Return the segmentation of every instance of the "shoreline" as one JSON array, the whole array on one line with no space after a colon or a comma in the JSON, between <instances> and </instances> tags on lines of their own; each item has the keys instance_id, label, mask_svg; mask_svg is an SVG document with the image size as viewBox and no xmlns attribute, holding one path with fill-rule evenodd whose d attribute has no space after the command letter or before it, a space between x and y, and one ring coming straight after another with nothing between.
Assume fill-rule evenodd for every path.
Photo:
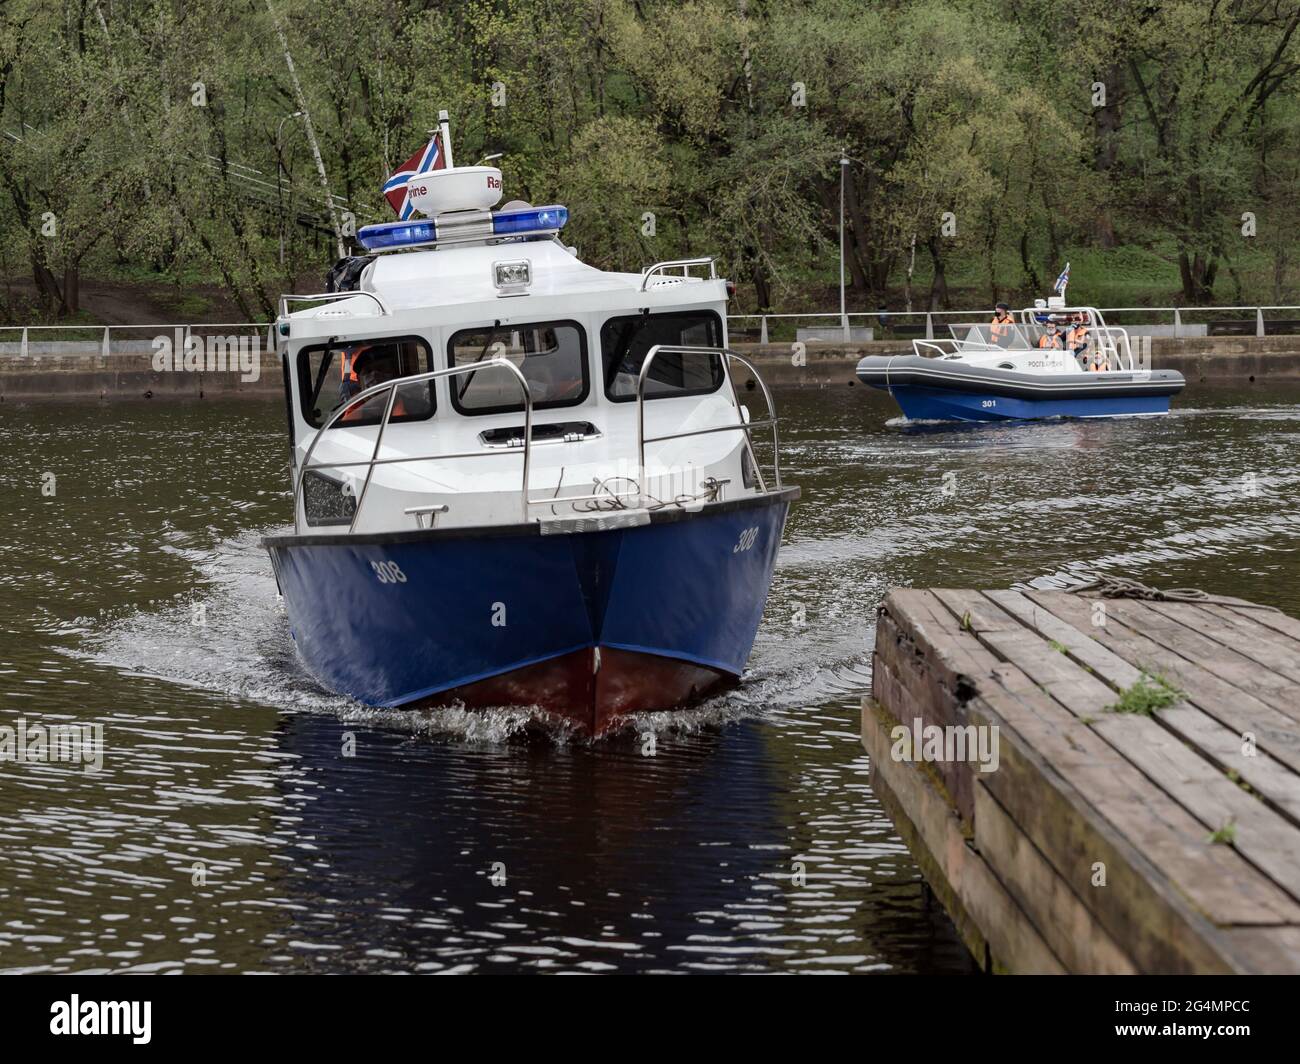
<instances>
[{"instance_id":1,"label":"shoreline","mask_svg":"<svg viewBox=\"0 0 1300 1064\"><path fill-rule=\"evenodd\" d=\"M43 350L27 354L0 353L0 402L40 402L93 398L104 401L230 398L283 399L283 381L278 353L259 351L248 371L155 370L151 345L141 341L124 341L105 352L99 343L41 344ZM1278 380L1300 380L1300 336L1252 337L1217 336L1190 338L1154 337L1151 342L1151 366L1180 371L1189 383L1243 385ZM858 386L854 371L858 360L867 355L904 355L913 351L909 341L876 341L845 344L813 342L803 345L804 364L796 365L796 345L789 343L765 344L735 343L732 349L752 361L770 387L799 387ZM743 373L737 383L749 387L749 380Z\"/></svg>"}]
</instances>

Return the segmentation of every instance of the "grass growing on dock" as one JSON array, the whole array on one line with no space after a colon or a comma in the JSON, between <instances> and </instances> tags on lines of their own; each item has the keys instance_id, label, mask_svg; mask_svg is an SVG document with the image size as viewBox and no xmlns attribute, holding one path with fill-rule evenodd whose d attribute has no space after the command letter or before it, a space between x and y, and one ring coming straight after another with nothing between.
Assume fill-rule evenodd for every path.
<instances>
[{"instance_id":1,"label":"grass growing on dock","mask_svg":"<svg viewBox=\"0 0 1300 1064\"><path fill-rule=\"evenodd\" d=\"M1235 819L1229 818L1223 825L1208 836L1206 841L1212 844L1232 845L1235 841L1236 835L1236 828Z\"/></svg>"},{"instance_id":2,"label":"grass growing on dock","mask_svg":"<svg viewBox=\"0 0 1300 1064\"><path fill-rule=\"evenodd\" d=\"M1117 701L1106 707L1108 711L1119 713L1132 713L1150 717L1155 711L1172 705L1183 697L1183 692L1171 684L1162 675L1143 672L1138 681L1121 692Z\"/></svg>"}]
</instances>

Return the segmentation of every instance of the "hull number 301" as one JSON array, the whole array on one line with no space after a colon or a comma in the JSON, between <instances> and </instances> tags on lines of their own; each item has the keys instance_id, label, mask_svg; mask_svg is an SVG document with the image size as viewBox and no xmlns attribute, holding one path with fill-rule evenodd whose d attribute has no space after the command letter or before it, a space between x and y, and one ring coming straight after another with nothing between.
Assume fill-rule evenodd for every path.
<instances>
[{"instance_id":1,"label":"hull number 301","mask_svg":"<svg viewBox=\"0 0 1300 1064\"><path fill-rule=\"evenodd\" d=\"M742 532L738 541L733 550L733 554L747 551L754 546L759 530L757 526L746 529Z\"/></svg>"}]
</instances>

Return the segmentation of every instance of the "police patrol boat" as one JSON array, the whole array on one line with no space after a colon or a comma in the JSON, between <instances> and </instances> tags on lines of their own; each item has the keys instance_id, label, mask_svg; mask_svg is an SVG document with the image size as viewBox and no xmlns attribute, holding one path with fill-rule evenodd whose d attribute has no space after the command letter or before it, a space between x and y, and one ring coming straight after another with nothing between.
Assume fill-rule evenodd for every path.
<instances>
[{"instance_id":1,"label":"police patrol boat","mask_svg":"<svg viewBox=\"0 0 1300 1064\"><path fill-rule=\"evenodd\" d=\"M913 420L997 421L1066 417L1088 418L1169 413L1170 398L1184 388L1184 377L1174 370L1153 370L1136 359L1126 329L1109 327L1099 309L1083 306L1068 306L1063 295L1050 297L1016 313L999 310L989 324L950 325L950 338L913 340L913 354L902 356L867 356L858 363L857 375L865 384L890 392L906 417Z\"/></svg>"},{"instance_id":2,"label":"police patrol boat","mask_svg":"<svg viewBox=\"0 0 1300 1064\"><path fill-rule=\"evenodd\" d=\"M372 706L537 706L597 735L630 713L677 707L741 676L760 622L788 509L799 489L781 484L777 422L770 392L750 363L727 348L726 311L729 288L708 258L659 262L637 274L601 271L583 263L558 237L569 216L565 206L510 203L500 210L501 172L493 166L455 167L445 111L438 131L401 185L401 221L363 227L357 238L368 254L341 261L332 272L327 294L282 296L276 327L286 389L292 453L294 532L265 538L298 652L322 683ZM751 418L737 386L763 398L766 408Z\"/></svg>"}]
</instances>

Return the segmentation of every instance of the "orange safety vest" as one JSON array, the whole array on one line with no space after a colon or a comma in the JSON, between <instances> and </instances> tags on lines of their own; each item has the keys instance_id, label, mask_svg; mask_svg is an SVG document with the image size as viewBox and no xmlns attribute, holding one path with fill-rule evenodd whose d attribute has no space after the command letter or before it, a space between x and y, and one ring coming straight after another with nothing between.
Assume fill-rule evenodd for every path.
<instances>
[{"instance_id":1,"label":"orange safety vest","mask_svg":"<svg viewBox=\"0 0 1300 1064\"><path fill-rule=\"evenodd\" d=\"M1000 318L996 316L992 319L990 331L990 337L992 342L996 344L1001 340L1003 336L1009 332L1014 324L1014 318L1009 315L1005 318Z\"/></svg>"},{"instance_id":2,"label":"orange safety vest","mask_svg":"<svg viewBox=\"0 0 1300 1064\"><path fill-rule=\"evenodd\" d=\"M1061 348L1061 342L1059 334L1045 333L1040 339L1037 346L1042 349L1046 349L1050 348L1057 349Z\"/></svg>"},{"instance_id":3,"label":"orange safety vest","mask_svg":"<svg viewBox=\"0 0 1300 1064\"><path fill-rule=\"evenodd\" d=\"M1070 330L1067 337L1067 343L1072 347L1082 342L1086 342L1088 330L1086 325L1077 325Z\"/></svg>"},{"instance_id":4,"label":"orange safety vest","mask_svg":"<svg viewBox=\"0 0 1300 1064\"><path fill-rule=\"evenodd\" d=\"M386 399L382 393L361 404L353 406L344 413L340 420L344 422L358 420L362 417L366 407L377 402L382 402ZM407 412L399 392L394 401L391 413L391 418L405 416ZM382 407L377 413L382 417Z\"/></svg>"},{"instance_id":5,"label":"orange safety vest","mask_svg":"<svg viewBox=\"0 0 1300 1064\"><path fill-rule=\"evenodd\" d=\"M353 367L356 356L365 348L361 348L354 351L344 350L341 359L341 381L350 380L354 382L358 382L359 378Z\"/></svg>"}]
</instances>

